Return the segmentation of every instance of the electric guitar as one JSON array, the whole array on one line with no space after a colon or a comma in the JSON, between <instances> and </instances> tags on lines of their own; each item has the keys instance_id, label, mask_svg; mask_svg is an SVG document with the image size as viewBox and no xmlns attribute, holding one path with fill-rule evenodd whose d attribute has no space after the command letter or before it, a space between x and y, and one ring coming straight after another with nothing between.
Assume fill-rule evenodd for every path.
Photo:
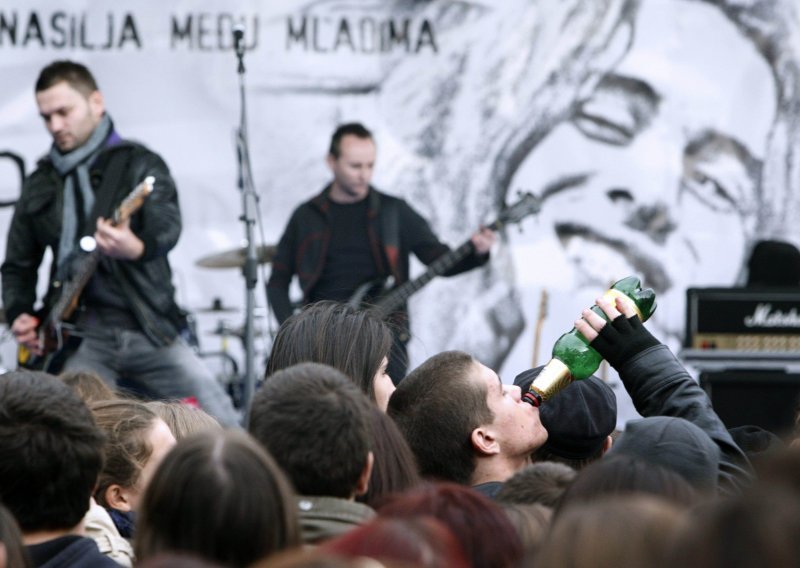
<instances>
[{"instance_id":1,"label":"electric guitar","mask_svg":"<svg viewBox=\"0 0 800 568\"><path fill-rule=\"evenodd\" d=\"M387 279L372 280L359 286L349 300L348 304L354 307L360 307L366 303L381 317L385 316L397 310L414 294L436 277L440 276L452 268L467 256L473 252L473 246L470 239L457 248L441 256L429 265L427 269L423 274L396 287L392 288ZM496 220L486 227L492 230L496 231L508 225L518 223L528 216L539 212L541 205L541 199L529 192L520 195L518 201L502 210Z\"/></svg>"},{"instance_id":2,"label":"electric guitar","mask_svg":"<svg viewBox=\"0 0 800 568\"><path fill-rule=\"evenodd\" d=\"M538 366L540 347L543 324L547 317L548 303L548 293L546 288L542 288L540 298L539 311L533 339L533 350L532 363L531 367L534 368Z\"/></svg>"},{"instance_id":3,"label":"electric guitar","mask_svg":"<svg viewBox=\"0 0 800 568\"><path fill-rule=\"evenodd\" d=\"M71 326L68 322L75 312L82 292L97 268L101 258L101 254L93 238L88 236L82 238L79 244L84 254L74 264L73 277L60 285L61 290L55 303L37 329L39 346L42 351L41 355L36 354L23 345L19 345L17 357L19 367L41 370L55 373L65 360L65 352L68 342L74 348L74 342L67 331ZM152 193L155 178L149 175L126 197L114 212L111 218L112 225L116 226L125 221L142 206L147 196Z\"/></svg>"}]
</instances>

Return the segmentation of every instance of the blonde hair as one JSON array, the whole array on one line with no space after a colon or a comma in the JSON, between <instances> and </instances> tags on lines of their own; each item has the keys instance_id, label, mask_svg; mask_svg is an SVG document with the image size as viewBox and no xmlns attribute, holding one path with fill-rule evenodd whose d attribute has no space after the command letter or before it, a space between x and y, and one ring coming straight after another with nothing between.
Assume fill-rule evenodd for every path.
<instances>
[{"instance_id":1,"label":"blonde hair","mask_svg":"<svg viewBox=\"0 0 800 568\"><path fill-rule=\"evenodd\" d=\"M175 401L152 401L145 404L166 423L178 442L196 433L219 432L224 429L216 419L198 407L177 400Z\"/></svg>"}]
</instances>

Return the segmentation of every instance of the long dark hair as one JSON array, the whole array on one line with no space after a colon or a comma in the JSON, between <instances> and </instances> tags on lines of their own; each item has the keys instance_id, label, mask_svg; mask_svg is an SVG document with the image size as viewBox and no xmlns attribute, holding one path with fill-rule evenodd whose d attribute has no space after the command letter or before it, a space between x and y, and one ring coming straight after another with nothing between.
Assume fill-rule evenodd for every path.
<instances>
[{"instance_id":1,"label":"long dark hair","mask_svg":"<svg viewBox=\"0 0 800 568\"><path fill-rule=\"evenodd\" d=\"M275 372L302 362L322 363L336 368L354 381L365 394L375 401L374 378L384 358L389 356L392 343L392 334L388 325L370 311L357 309L346 304L329 301L322 301L307 306L300 312L290 317L281 325L275 338L266 371L267 378Z\"/></svg>"},{"instance_id":2,"label":"long dark hair","mask_svg":"<svg viewBox=\"0 0 800 568\"><path fill-rule=\"evenodd\" d=\"M417 486L421 483L415 456L406 440L392 419L380 409L376 407L371 409L370 418L372 449L374 460L368 491L363 495L357 496L357 500L377 509L388 495L405 491Z\"/></svg>"},{"instance_id":3,"label":"long dark hair","mask_svg":"<svg viewBox=\"0 0 800 568\"><path fill-rule=\"evenodd\" d=\"M167 552L191 552L207 560L231 567L247 566L278 551L299 545L300 535L290 483L272 457L250 437L242 432L231 430L219 433L201 433L181 441L163 460L145 492L140 510L134 544L137 559L142 560Z\"/></svg>"}]
</instances>

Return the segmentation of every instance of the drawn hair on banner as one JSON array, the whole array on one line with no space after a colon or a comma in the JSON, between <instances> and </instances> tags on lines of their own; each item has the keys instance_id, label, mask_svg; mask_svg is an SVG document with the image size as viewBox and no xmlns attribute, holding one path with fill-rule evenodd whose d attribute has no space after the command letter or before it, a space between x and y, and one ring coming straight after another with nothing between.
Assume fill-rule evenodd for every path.
<instances>
[{"instance_id":1,"label":"drawn hair on banner","mask_svg":"<svg viewBox=\"0 0 800 568\"><path fill-rule=\"evenodd\" d=\"M562 291L591 289L598 293L616 277L635 272L658 291L666 307L652 325L664 339L682 334L684 296L687 286L738 284L748 252L756 240L772 237L797 242L798 201L790 196L798 181L800 109L798 62L797 8L793 2L666 0L608 0L601 2L505 2L500 5L424 5L439 34L439 67L429 71L424 59L403 59L381 85L382 107L398 109L387 117L389 131L412 149L393 186L429 216L444 239L453 241L513 197L513 190L521 184L536 192L557 187L547 198L534 235L509 236L506 245L550 235L565 258L568 273L560 274ZM415 311L415 332L428 351L458 345L497 369L502 364L524 326L516 282L518 275L535 273L545 259L530 258L514 265L509 248L502 247L487 270L440 285L421 300L422 308ZM552 275L535 275L547 283L556 280ZM454 300L475 297L470 306Z\"/></svg>"}]
</instances>

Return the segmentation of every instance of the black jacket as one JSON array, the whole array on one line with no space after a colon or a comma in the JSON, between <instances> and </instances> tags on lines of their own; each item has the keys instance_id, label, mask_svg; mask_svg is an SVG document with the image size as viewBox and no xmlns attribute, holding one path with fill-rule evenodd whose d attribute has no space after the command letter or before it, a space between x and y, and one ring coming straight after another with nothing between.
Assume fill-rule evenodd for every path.
<instances>
[{"instance_id":1,"label":"black jacket","mask_svg":"<svg viewBox=\"0 0 800 568\"><path fill-rule=\"evenodd\" d=\"M705 392L694 380L666 346L656 345L637 354L618 368L619 375L637 410L643 417L666 416L682 418L696 425L707 434L719 449L718 488L724 494L736 494L750 483L752 476L751 465L742 450L738 447L713 409L709 398Z\"/></svg>"},{"instance_id":2,"label":"black jacket","mask_svg":"<svg viewBox=\"0 0 800 568\"><path fill-rule=\"evenodd\" d=\"M269 301L279 322L283 322L293 312L288 292L292 277L297 274L306 304L312 290L322 274L331 234L328 218L329 203L329 185L318 195L295 209L279 242L267 288ZM409 254L414 253L424 264L429 264L451 250L448 246L440 242L426 221L402 199L388 195L370 187L367 216L367 231L371 249L380 275L393 277L396 285L406 282L409 276ZM457 274L485 263L489 255L478 255L474 253L465 258L449 271L445 272L446 276Z\"/></svg>"},{"instance_id":3,"label":"black jacket","mask_svg":"<svg viewBox=\"0 0 800 568\"><path fill-rule=\"evenodd\" d=\"M40 568L112 568L121 566L110 558L101 554L95 542L91 538L69 535L27 547L28 552L35 567Z\"/></svg>"},{"instance_id":4,"label":"black jacket","mask_svg":"<svg viewBox=\"0 0 800 568\"><path fill-rule=\"evenodd\" d=\"M91 218L101 216L108 218L123 199L149 174L155 177L154 191L145 201L141 209L131 217L131 229L144 242L144 256L134 261L106 259L114 278L124 292L133 313L145 334L157 345L167 345L177 334L177 308L174 302L174 291L167 253L176 245L181 229L181 220L175 184L163 159L143 146L129 142L121 142L105 148L90 169L90 176L97 195ZM48 159L42 159L31 176L27 178L15 209L8 235L5 259L1 267L3 304L9 322L23 313L35 314L37 271L47 247L57 253L62 224L63 181ZM48 292L44 301L46 313L57 298L57 285L54 281L55 261L51 268ZM111 187L113 172L116 166L120 181ZM94 233L92 226L85 232Z\"/></svg>"}]
</instances>

